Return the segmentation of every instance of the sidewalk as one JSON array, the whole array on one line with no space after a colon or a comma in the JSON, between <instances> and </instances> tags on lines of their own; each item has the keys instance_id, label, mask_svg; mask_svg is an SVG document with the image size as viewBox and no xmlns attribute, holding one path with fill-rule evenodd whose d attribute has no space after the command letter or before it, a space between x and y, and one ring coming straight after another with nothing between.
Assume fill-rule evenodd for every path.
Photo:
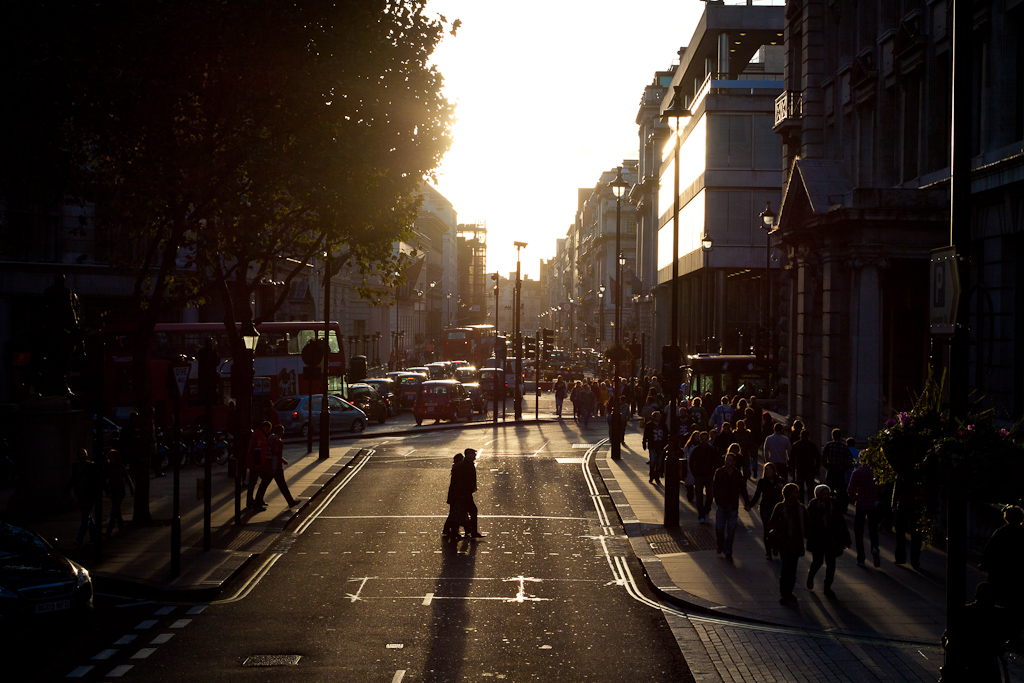
<instances>
[{"instance_id":1,"label":"sidewalk","mask_svg":"<svg viewBox=\"0 0 1024 683\"><path fill-rule=\"evenodd\" d=\"M694 505L686 501L685 488L680 486L679 529L670 531L664 527L664 487L648 483L647 453L641 449L642 434L630 429L620 461L611 460L609 448L597 463L622 520L632 546L644 565L653 586L669 600L688 609L788 627L836 633L911 641L933 646L938 644L945 625L945 554L929 547L922 552L921 571L893 564L894 535L881 534L882 567L858 567L853 549L837 559L834 599L823 595L824 566L816 575L814 592L804 587L811 554L799 560L795 593L799 600L795 605L779 605L780 560L766 561L762 537L762 525L757 510L740 511L734 547L734 563L727 562L716 551L713 507L710 524L698 524ZM985 576L968 566L968 596ZM852 536L853 512L846 517ZM755 483L752 479L747 490L752 497Z\"/></svg>"}]
</instances>

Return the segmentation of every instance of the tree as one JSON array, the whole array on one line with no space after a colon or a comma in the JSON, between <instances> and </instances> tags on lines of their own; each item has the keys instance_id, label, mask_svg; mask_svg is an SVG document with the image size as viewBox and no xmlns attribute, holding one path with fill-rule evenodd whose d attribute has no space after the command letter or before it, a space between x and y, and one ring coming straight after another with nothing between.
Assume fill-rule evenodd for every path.
<instances>
[{"instance_id":1,"label":"tree","mask_svg":"<svg viewBox=\"0 0 1024 683\"><path fill-rule=\"evenodd\" d=\"M156 321L168 310L220 297L234 354L241 358L242 344L234 323L251 320L250 297L273 263L291 257L287 282L316 254L343 246L345 257L389 283L393 277L391 244L409 231L418 206L417 187L434 172L449 144L453 109L441 92L442 77L427 61L446 30L459 25L423 15L425 0L251 0L230 2L138 3L123 0L74 1L6 8L12 53L31 64L16 79L28 94L30 85L53 96L34 95L28 110L60 112L42 123L36 136L55 152L47 156L41 172L60 176L69 191L97 204L97 218L120 244L137 245L121 262L136 274L134 296L140 312L134 375L139 415L149 418L146 354ZM239 411L246 415L248 392L239 393ZM146 500L135 510L138 518L149 517ZM57 16L55 35L34 43L53 28Z\"/></svg>"}]
</instances>

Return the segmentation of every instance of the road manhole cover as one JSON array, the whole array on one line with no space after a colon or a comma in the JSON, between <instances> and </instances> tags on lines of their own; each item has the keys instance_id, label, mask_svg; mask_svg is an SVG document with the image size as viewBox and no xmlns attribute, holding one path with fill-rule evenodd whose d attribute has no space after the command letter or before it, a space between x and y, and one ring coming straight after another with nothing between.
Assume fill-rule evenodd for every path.
<instances>
[{"instance_id":1,"label":"road manhole cover","mask_svg":"<svg viewBox=\"0 0 1024 683\"><path fill-rule=\"evenodd\" d=\"M301 658L301 655L255 655L249 657L243 662L243 666L249 667L296 666Z\"/></svg>"},{"instance_id":2,"label":"road manhole cover","mask_svg":"<svg viewBox=\"0 0 1024 683\"><path fill-rule=\"evenodd\" d=\"M666 554L701 551L714 549L716 545L715 535L708 529L676 530L670 532L656 528L644 532L644 536L655 554Z\"/></svg>"}]
</instances>

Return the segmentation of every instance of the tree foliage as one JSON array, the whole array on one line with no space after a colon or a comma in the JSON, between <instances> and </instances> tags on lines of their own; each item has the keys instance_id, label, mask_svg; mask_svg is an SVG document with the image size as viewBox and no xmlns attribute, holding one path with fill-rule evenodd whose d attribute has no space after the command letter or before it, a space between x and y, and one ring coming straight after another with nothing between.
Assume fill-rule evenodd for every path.
<instances>
[{"instance_id":1,"label":"tree foliage","mask_svg":"<svg viewBox=\"0 0 1024 683\"><path fill-rule=\"evenodd\" d=\"M392 243L409 232L418 207L417 188L432 175L449 145L453 108L441 92L442 76L427 61L446 31L459 26L424 14L425 0L224 0L218 1L42 0L28 3L4 3L0 20L7 98L1 109L8 153L0 164L0 200L28 196L33 188L46 188L96 204L96 221L118 246L118 263L134 275L140 329L136 374L140 413L148 415L146 373L142 364L151 329L163 311L221 296L235 349L242 348L233 323L250 319L249 297L274 264L290 263L287 282L317 253L338 248L365 273L377 273L386 284L394 278Z\"/></svg>"}]
</instances>

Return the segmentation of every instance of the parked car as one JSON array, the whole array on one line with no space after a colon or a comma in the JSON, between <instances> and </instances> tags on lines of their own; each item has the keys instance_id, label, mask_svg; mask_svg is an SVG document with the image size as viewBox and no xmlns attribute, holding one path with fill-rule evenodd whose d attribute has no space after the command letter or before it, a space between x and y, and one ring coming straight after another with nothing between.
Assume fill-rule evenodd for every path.
<instances>
[{"instance_id":1,"label":"parked car","mask_svg":"<svg viewBox=\"0 0 1024 683\"><path fill-rule=\"evenodd\" d=\"M367 383L353 383L347 385L345 399L365 413L368 419L375 420L380 424L385 424L388 412L388 408L385 401L378 393L375 387Z\"/></svg>"},{"instance_id":2,"label":"parked car","mask_svg":"<svg viewBox=\"0 0 1024 683\"><path fill-rule=\"evenodd\" d=\"M383 378L368 378L364 382L375 388L377 392L385 402L387 406L389 416L395 415L398 411L398 407L397 386L395 381L389 377Z\"/></svg>"},{"instance_id":3,"label":"parked car","mask_svg":"<svg viewBox=\"0 0 1024 683\"><path fill-rule=\"evenodd\" d=\"M438 422L443 419L455 421L464 416L467 421L472 419L473 411L472 398L459 381L450 380L430 380L423 382L417 395L413 410L415 419L418 426L425 419L434 419Z\"/></svg>"},{"instance_id":4,"label":"parked car","mask_svg":"<svg viewBox=\"0 0 1024 683\"><path fill-rule=\"evenodd\" d=\"M6 626L22 618L63 613L82 614L89 612L93 606L93 587L90 575L84 567L67 558L39 535L25 528L6 522L0 522L0 622Z\"/></svg>"},{"instance_id":5,"label":"parked car","mask_svg":"<svg viewBox=\"0 0 1024 683\"><path fill-rule=\"evenodd\" d=\"M312 400L312 412L310 408L310 396L287 396L280 398L274 406L286 434L295 434L308 435L311 424L314 433L319 430L322 400L322 396L313 395ZM354 432L363 432L367 422L367 415L350 403L336 396L328 395L330 414L330 431L347 430Z\"/></svg>"},{"instance_id":6,"label":"parked car","mask_svg":"<svg viewBox=\"0 0 1024 683\"><path fill-rule=\"evenodd\" d=\"M456 368L455 379L465 384L470 383L478 383L480 378L479 372L476 367L468 365Z\"/></svg>"},{"instance_id":7,"label":"parked car","mask_svg":"<svg viewBox=\"0 0 1024 683\"><path fill-rule=\"evenodd\" d=\"M415 404L417 395L421 384L429 378L426 375L414 372L406 372L398 374L399 394L399 404L402 409L412 409Z\"/></svg>"},{"instance_id":8,"label":"parked car","mask_svg":"<svg viewBox=\"0 0 1024 683\"><path fill-rule=\"evenodd\" d=\"M463 383L463 386L469 394L472 400L474 412L481 413L486 415L488 407L488 402L481 386L477 381L472 383Z\"/></svg>"},{"instance_id":9,"label":"parked car","mask_svg":"<svg viewBox=\"0 0 1024 683\"><path fill-rule=\"evenodd\" d=\"M425 366L418 366L414 367L406 368L406 372L413 372L425 375L429 380L430 376L430 370Z\"/></svg>"}]
</instances>

